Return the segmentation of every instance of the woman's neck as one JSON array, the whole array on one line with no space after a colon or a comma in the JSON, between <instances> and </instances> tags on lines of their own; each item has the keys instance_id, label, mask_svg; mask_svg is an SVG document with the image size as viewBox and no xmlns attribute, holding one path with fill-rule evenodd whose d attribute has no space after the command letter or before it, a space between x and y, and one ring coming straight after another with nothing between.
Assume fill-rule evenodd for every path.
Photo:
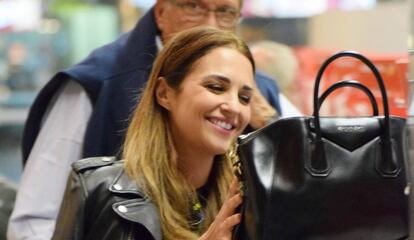
<instances>
[{"instance_id":1,"label":"woman's neck","mask_svg":"<svg viewBox=\"0 0 414 240\"><path fill-rule=\"evenodd\" d=\"M178 153L178 160L180 169L186 178L188 182L195 188L199 188L203 186L207 183L209 176L213 166L214 156L208 155L196 154L190 154Z\"/></svg>"}]
</instances>

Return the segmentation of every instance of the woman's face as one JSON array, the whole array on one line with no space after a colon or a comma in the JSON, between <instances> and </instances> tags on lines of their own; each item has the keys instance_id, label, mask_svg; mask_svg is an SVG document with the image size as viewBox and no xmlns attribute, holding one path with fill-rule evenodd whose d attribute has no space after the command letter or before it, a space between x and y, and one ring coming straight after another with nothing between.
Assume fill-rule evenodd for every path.
<instances>
[{"instance_id":1,"label":"woman's face","mask_svg":"<svg viewBox=\"0 0 414 240\"><path fill-rule=\"evenodd\" d=\"M249 60L243 55L236 50L226 47L221 47L213 50L209 53L201 58L193 65L193 69L185 78L177 91L170 89L170 103L168 108L170 115L171 133L178 148L186 147L201 153L215 155L225 153L230 146L233 140L239 135L249 122L250 118L250 100L253 94L252 90L254 82L254 75L252 66Z\"/></svg>"}]
</instances>

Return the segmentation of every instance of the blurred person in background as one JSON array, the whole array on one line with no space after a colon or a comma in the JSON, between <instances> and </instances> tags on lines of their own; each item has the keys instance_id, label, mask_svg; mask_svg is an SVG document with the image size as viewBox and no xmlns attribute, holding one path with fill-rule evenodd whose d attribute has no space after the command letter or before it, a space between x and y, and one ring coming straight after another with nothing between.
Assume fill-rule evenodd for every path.
<instances>
[{"instance_id":1,"label":"blurred person in background","mask_svg":"<svg viewBox=\"0 0 414 240\"><path fill-rule=\"evenodd\" d=\"M0 240L6 240L6 233L7 229L8 221L7 221L11 213L13 208L16 195L17 187L13 182L2 176L0 176Z\"/></svg>"},{"instance_id":2,"label":"blurred person in background","mask_svg":"<svg viewBox=\"0 0 414 240\"><path fill-rule=\"evenodd\" d=\"M13 212L9 222L8 233L9 239L50 239L55 227L56 218L62 201L66 182L72 163L79 159L87 157L119 155L129 117L136 104L136 96L147 81L155 57L164 44L176 33L199 25L210 26L234 32L240 19L242 0L157 0L155 6L144 15L133 30L123 35L117 40L92 52L84 61L55 75L41 91L31 109L25 128L23 140L23 158L26 163ZM278 88L273 80L263 75L256 74L256 94L252 97L250 126L254 129L261 127L281 113Z\"/></svg>"},{"instance_id":3,"label":"blurred person in background","mask_svg":"<svg viewBox=\"0 0 414 240\"><path fill-rule=\"evenodd\" d=\"M257 69L266 74L276 81L276 83L279 87L281 93L280 98L280 105L283 106L283 117L298 116L303 116L300 111L291 101L299 97L300 101L300 96L295 95L295 80L297 76L299 64L297 57L291 47L285 44L269 40L262 40L252 43L250 46L251 51L255 60Z\"/></svg>"},{"instance_id":4,"label":"blurred person in background","mask_svg":"<svg viewBox=\"0 0 414 240\"><path fill-rule=\"evenodd\" d=\"M242 201L238 183L232 169L233 160L232 155L234 141L247 125L251 116L251 100L254 93L254 61L246 44L230 32L201 27L183 31L167 43L156 59L147 84L129 125L123 150L123 161L115 161L115 157L99 157L83 159L75 163L70 176L57 222L53 239L80 239L119 240L125 239L186 240L231 240L233 227L240 222L240 213L234 212Z\"/></svg>"},{"instance_id":5,"label":"blurred person in background","mask_svg":"<svg viewBox=\"0 0 414 240\"><path fill-rule=\"evenodd\" d=\"M30 71L26 65L25 67L25 61L27 61L27 52L28 52L27 48L23 43L19 42L12 42L8 48L7 53L8 67L7 72L6 83L8 87L11 91L34 90L35 88L35 84L32 80L33 76L33 71Z\"/></svg>"}]
</instances>

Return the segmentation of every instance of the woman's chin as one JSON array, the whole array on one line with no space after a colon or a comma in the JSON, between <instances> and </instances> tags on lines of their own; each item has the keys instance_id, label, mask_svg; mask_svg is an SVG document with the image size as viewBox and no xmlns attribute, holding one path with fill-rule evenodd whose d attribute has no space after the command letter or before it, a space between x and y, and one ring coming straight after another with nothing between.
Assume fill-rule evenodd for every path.
<instances>
[{"instance_id":1,"label":"woman's chin","mask_svg":"<svg viewBox=\"0 0 414 240\"><path fill-rule=\"evenodd\" d=\"M226 153L229 149L230 148L230 144L225 144L227 145L221 145L216 147L216 155L222 155Z\"/></svg>"}]
</instances>

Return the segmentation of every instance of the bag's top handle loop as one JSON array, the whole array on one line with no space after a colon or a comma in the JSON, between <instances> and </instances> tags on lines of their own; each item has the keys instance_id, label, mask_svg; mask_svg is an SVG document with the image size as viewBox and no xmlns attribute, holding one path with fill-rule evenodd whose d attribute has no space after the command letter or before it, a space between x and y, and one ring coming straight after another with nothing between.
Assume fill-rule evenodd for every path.
<instances>
[{"instance_id":1,"label":"bag's top handle loop","mask_svg":"<svg viewBox=\"0 0 414 240\"><path fill-rule=\"evenodd\" d=\"M324 101L331 93L337 89L345 87L353 87L362 90L368 97L371 103L373 111L373 116L378 116L379 112L377 103L373 94L369 89L369 88L357 81L353 80L343 80L345 81L338 82L329 87L319 98L318 109L319 110L321 106Z\"/></svg>"},{"instance_id":2,"label":"bag's top handle loop","mask_svg":"<svg viewBox=\"0 0 414 240\"><path fill-rule=\"evenodd\" d=\"M390 134L389 129L389 111L387 94L385 89L385 85L382 77L377 69L371 61L362 55L356 52L350 51L344 51L335 54L326 60L321 67L317 75L314 90L313 102L315 131L317 138L320 139L321 137L319 109L318 106L319 86L324 72L328 65L336 59L343 57L350 57L357 58L368 66L375 76L380 89L382 98L383 106L383 110L385 118L384 121L384 135L385 139L389 139Z\"/></svg>"},{"instance_id":3,"label":"bag's top handle loop","mask_svg":"<svg viewBox=\"0 0 414 240\"><path fill-rule=\"evenodd\" d=\"M376 167L382 177L397 177L401 169L398 165L397 160L393 153L392 148L390 129L389 107L388 104L387 95L384 82L378 70L371 61L359 53L351 51L344 51L335 54L326 60L321 67L317 75L315 84L313 100L314 116L314 125L316 137L315 142L316 143L311 162L311 169L312 175L322 177L328 176L331 168L330 163L325 156L324 146L320 127L319 104L318 98L319 94L319 86L324 72L330 63L339 58L344 57L350 57L355 58L367 65L375 76L380 89L383 105L384 118L383 125L383 132L381 138L382 151L381 158Z\"/></svg>"}]
</instances>

